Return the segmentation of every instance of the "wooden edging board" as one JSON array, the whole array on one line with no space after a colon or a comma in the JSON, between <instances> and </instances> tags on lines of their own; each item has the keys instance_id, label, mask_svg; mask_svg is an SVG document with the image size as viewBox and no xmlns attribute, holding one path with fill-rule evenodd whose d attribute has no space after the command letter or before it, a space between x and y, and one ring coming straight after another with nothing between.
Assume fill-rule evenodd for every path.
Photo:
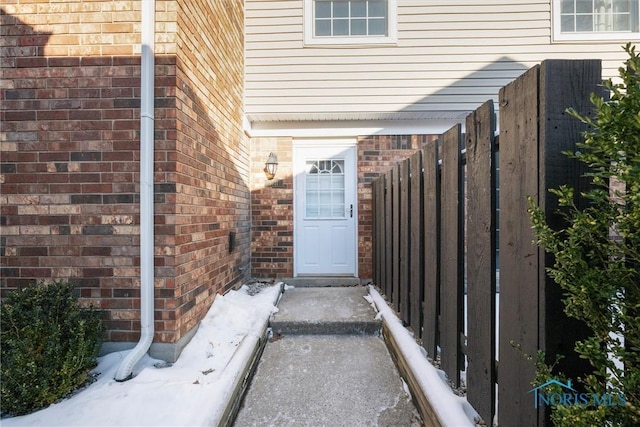
<instances>
[{"instance_id":1,"label":"wooden edging board","mask_svg":"<svg viewBox=\"0 0 640 427\"><path fill-rule=\"evenodd\" d=\"M425 426L443 427L443 426L427 397L425 392L420 386L408 364L404 358L397 343L386 322L383 319L382 328L382 334L391 355L401 376L407 384L410 390L414 402L423 420Z\"/></svg>"}]
</instances>

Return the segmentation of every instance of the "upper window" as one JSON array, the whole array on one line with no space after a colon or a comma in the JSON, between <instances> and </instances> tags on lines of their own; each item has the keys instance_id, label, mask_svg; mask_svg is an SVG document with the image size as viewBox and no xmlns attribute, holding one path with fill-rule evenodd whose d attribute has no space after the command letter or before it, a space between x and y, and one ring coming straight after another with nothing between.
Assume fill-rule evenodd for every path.
<instances>
[{"instance_id":1,"label":"upper window","mask_svg":"<svg viewBox=\"0 0 640 427\"><path fill-rule=\"evenodd\" d=\"M305 44L311 45L316 44L377 44L394 43L396 39L396 0L305 0Z\"/></svg>"},{"instance_id":2,"label":"upper window","mask_svg":"<svg viewBox=\"0 0 640 427\"><path fill-rule=\"evenodd\" d=\"M639 0L553 0L554 40L610 40L617 39L626 40L640 36L639 27L639 15L638 6Z\"/></svg>"}]
</instances>

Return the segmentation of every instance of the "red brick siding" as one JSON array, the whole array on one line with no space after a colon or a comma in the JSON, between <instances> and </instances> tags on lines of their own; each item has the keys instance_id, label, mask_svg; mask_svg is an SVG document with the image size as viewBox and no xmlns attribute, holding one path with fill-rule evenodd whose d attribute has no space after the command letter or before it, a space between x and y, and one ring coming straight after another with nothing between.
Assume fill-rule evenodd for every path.
<instances>
[{"instance_id":1,"label":"red brick siding","mask_svg":"<svg viewBox=\"0 0 640 427\"><path fill-rule=\"evenodd\" d=\"M177 26L178 32L177 101L176 116L178 129L176 145L177 156L175 237L177 326L180 335L191 329L206 313L216 294L241 283L249 275L250 207L249 172L249 143L242 126L244 58L244 13L242 0L212 2L201 0L178 2ZM230 233L235 233L235 248L229 252Z\"/></svg>"},{"instance_id":2,"label":"red brick siding","mask_svg":"<svg viewBox=\"0 0 640 427\"><path fill-rule=\"evenodd\" d=\"M293 277L293 177L292 138L253 138L251 152L251 172L252 234L251 243L252 265L252 275L256 277L269 278ZM263 171L270 152L277 154L279 164L275 178L271 181L267 180Z\"/></svg>"},{"instance_id":3,"label":"red brick siding","mask_svg":"<svg viewBox=\"0 0 640 427\"><path fill-rule=\"evenodd\" d=\"M109 341L136 341L139 334L139 172L140 3L136 1L110 1L54 3L44 2L4 5L1 19L3 83L0 89L2 145L0 179L1 232L0 245L1 284L3 292L39 280L70 279L79 284L82 297L104 310ZM243 16L242 1L224 3L186 2L179 22L176 1L156 2L155 236L156 342L175 342L201 319L216 293L237 283L247 274L249 237L248 144L241 130ZM194 33L211 35L209 40L197 39L189 52L205 52L204 46L216 45L215 57L198 55L195 60L176 53L175 33L194 40L187 32L195 21L206 28L195 28ZM228 254L228 231L237 232L235 252ZM184 70L199 70L196 77Z\"/></svg>"}]
</instances>

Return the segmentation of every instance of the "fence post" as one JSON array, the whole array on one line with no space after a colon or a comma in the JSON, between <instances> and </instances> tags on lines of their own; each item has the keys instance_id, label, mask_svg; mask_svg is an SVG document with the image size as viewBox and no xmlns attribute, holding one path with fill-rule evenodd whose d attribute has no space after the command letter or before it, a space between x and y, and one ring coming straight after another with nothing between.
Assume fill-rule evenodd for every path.
<instances>
[{"instance_id":1,"label":"fence post","mask_svg":"<svg viewBox=\"0 0 640 427\"><path fill-rule=\"evenodd\" d=\"M496 123L493 102L488 101L466 118L467 216L467 332L467 396L468 400L488 425L492 424L495 411L495 388L496 374L495 369L496 353L495 348L496 338L495 329L496 307L496 222L495 137Z\"/></svg>"},{"instance_id":2,"label":"fence post","mask_svg":"<svg viewBox=\"0 0 640 427\"><path fill-rule=\"evenodd\" d=\"M442 214L441 227L441 324L440 336L441 352L441 366L453 384L458 387L460 380L461 358L462 353L461 344L461 336L463 329L463 244L462 210L463 206L462 195L462 172L460 155L461 141L461 125L456 125L443 134L441 149L442 153L442 176L441 197L442 203L441 210Z\"/></svg>"},{"instance_id":3,"label":"fence post","mask_svg":"<svg viewBox=\"0 0 640 427\"><path fill-rule=\"evenodd\" d=\"M500 276L499 401L500 425L536 426L545 424L545 406L539 404L540 412L535 409L531 383L535 376L535 359L538 348L552 357L558 349L569 354L580 331L567 326L566 319L561 309L559 289L547 277L545 271L551 260L533 243L535 239L527 209L527 195L531 197L548 212L555 202L548 190L577 179L575 161L563 155L562 151L573 148L580 139L580 127L576 120L563 113L567 107L588 105L588 98L601 82L599 61L567 61L553 60L532 68L518 79L501 89L499 97L500 103Z\"/></svg>"}]
</instances>

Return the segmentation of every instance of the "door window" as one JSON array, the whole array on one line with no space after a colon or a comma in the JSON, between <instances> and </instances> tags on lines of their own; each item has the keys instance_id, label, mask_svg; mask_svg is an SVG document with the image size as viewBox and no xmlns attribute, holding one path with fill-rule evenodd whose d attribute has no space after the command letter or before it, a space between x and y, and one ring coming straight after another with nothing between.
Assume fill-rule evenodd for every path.
<instances>
[{"instance_id":1,"label":"door window","mask_svg":"<svg viewBox=\"0 0 640 427\"><path fill-rule=\"evenodd\" d=\"M305 180L305 214L306 218L345 218L345 185L344 160L338 160L326 159L324 160L307 160L305 169L306 173Z\"/></svg>"}]
</instances>

